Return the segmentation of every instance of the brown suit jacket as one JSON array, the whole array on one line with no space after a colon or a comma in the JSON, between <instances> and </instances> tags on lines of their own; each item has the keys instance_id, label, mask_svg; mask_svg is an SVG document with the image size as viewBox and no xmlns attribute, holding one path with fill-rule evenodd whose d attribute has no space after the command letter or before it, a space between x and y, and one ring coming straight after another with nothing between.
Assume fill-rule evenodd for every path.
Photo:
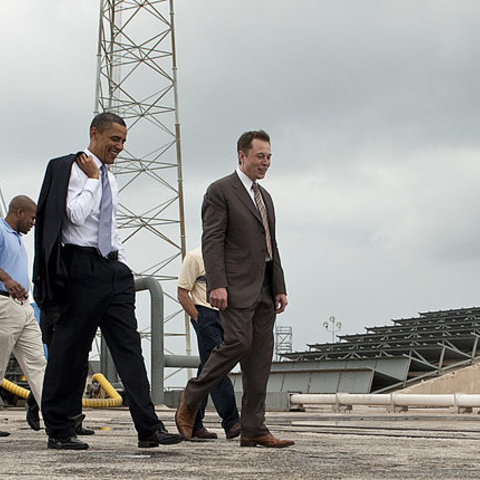
<instances>
[{"instance_id":1,"label":"brown suit jacket","mask_svg":"<svg viewBox=\"0 0 480 480\"><path fill-rule=\"evenodd\" d=\"M202 247L207 280L207 291L226 286L228 294L228 306L234 308L246 308L252 306L260 293L264 279L266 251L265 230L259 213L236 172L211 184L208 188L204 198L202 209L203 228ZM275 217L273 201L268 192L260 186L260 190L266 207L272 240L273 256L273 279L272 290L274 296L281 293L286 293L284 276L275 236Z\"/></svg>"}]
</instances>

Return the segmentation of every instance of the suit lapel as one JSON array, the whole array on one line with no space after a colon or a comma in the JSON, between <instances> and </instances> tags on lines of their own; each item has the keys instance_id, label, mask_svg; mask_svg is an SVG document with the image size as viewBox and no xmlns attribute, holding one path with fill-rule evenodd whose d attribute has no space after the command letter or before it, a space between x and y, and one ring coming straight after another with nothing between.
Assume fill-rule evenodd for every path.
<instances>
[{"instance_id":1,"label":"suit lapel","mask_svg":"<svg viewBox=\"0 0 480 480\"><path fill-rule=\"evenodd\" d=\"M255 206L252 199L246 190L243 184L235 171L232 175L232 185L235 190L237 196L252 214L263 224L260 215Z\"/></svg>"}]
</instances>

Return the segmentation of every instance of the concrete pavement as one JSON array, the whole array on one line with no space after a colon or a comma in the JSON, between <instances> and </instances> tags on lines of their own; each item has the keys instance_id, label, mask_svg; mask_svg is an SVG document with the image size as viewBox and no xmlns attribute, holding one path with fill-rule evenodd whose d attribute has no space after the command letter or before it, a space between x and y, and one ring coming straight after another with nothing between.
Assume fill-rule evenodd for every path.
<instances>
[{"instance_id":1,"label":"concrete pavement","mask_svg":"<svg viewBox=\"0 0 480 480\"><path fill-rule=\"evenodd\" d=\"M80 452L47 450L45 433L31 431L25 423L23 408L8 408L0 412L0 430L10 431L12 436L0 438L1 476L5 479L141 479L174 480L189 479L206 480L213 479L272 480L323 479L476 479L480 477L480 414L459 415L447 410L412 410L405 414L387 414L383 408L361 407L350 413L333 414L327 407L300 413L269 413L267 418L269 427L275 435L295 440L296 444L288 449L240 448L238 440L226 441L215 413L207 413L206 426L218 433L220 438L215 441L196 441L150 449L137 449L136 435L126 408L86 410L87 419L85 425L95 430L96 434L90 437L82 437L91 445L89 450ZM169 430L174 431L174 411L164 408L157 411Z\"/></svg>"}]
</instances>

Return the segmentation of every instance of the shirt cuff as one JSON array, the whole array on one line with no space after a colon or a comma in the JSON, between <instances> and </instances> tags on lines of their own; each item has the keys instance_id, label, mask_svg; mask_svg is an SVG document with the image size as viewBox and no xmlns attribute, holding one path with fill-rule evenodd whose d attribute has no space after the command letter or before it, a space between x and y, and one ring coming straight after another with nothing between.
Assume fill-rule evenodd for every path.
<instances>
[{"instance_id":1,"label":"shirt cuff","mask_svg":"<svg viewBox=\"0 0 480 480\"><path fill-rule=\"evenodd\" d=\"M83 189L89 191L93 193L98 189L101 183L100 179L88 178L85 183Z\"/></svg>"}]
</instances>

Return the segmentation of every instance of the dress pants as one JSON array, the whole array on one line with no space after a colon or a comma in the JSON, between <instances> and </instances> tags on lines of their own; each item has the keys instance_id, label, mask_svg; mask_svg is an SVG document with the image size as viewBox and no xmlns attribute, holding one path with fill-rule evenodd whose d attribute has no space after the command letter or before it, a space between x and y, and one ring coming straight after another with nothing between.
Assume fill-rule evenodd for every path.
<instances>
[{"instance_id":1,"label":"dress pants","mask_svg":"<svg viewBox=\"0 0 480 480\"><path fill-rule=\"evenodd\" d=\"M200 359L200 364L197 373L197 377L200 376L202 369L209 357L213 349L222 343L224 335L218 311L204 306L196 305L198 313L197 321L191 320L192 325L196 331L198 348ZM228 432L239 419L239 415L237 410L233 385L227 375L210 393L216 410L222 420L222 426L225 432ZM202 402L197 413L193 430L194 432L202 427L208 395Z\"/></svg>"},{"instance_id":2,"label":"dress pants","mask_svg":"<svg viewBox=\"0 0 480 480\"><path fill-rule=\"evenodd\" d=\"M62 256L68 272L70 304L67 311L61 314L55 325L45 377L42 404L42 412L48 435L54 438L63 438L74 435L74 423L70 415L78 409L85 378L84 372L92 342L99 326L101 329L130 400L130 412L140 438L148 436L163 426L162 422L157 417L150 396L150 389L141 349L140 338L134 313L135 303L135 294L133 277L129 268L118 260L109 260L98 255L95 250L72 246L63 248Z\"/></svg>"},{"instance_id":3,"label":"dress pants","mask_svg":"<svg viewBox=\"0 0 480 480\"><path fill-rule=\"evenodd\" d=\"M187 407L193 410L198 409L205 396L213 390L236 364L240 361L242 371L243 387L241 418L242 434L248 437L254 437L268 434L269 431L264 422L265 418L265 408L266 388L271 366L274 344L273 327L276 318L274 300L271 287L271 271L267 268L262 288L252 306L248 308L228 308L224 311L219 313L224 330L224 342L213 350L198 377L190 380L187 384L185 391L185 402Z\"/></svg>"},{"instance_id":4,"label":"dress pants","mask_svg":"<svg viewBox=\"0 0 480 480\"><path fill-rule=\"evenodd\" d=\"M26 377L35 398L39 403L42 396L42 388L46 363L40 329L34 315L33 309L27 300L19 301L10 297L0 296L0 383L3 378L12 352Z\"/></svg>"},{"instance_id":5,"label":"dress pants","mask_svg":"<svg viewBox=\"0 0 480 480\"><path fill-rule=\"evenodd\" d=\"M40 319L40 326L42 334L42 339L47 348L50 349L51 342L53 337L54 327L60 315L60 312L46 314L45 310L42 309ZM82 413L82 399L85 388L86 381L89 373L89 365L87 361L82 374L83 376L83 380L81 384L79 384L79 389L77 405L72 407L70 415L71 418L78 418Z\"/></svg>"}]
</instances>

